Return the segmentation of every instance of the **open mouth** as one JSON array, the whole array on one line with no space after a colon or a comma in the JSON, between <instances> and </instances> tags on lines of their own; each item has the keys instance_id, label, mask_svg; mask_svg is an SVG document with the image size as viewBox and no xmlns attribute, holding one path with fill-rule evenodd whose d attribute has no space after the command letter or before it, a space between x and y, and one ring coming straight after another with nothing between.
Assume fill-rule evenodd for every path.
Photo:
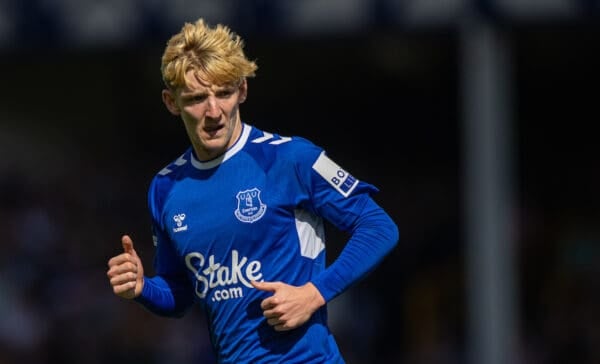
<instances>
[{"instance_id":1,"label":"open mouth","mask_svg":"<svg viewBox=\"0 0 600 364\"><path fill-rule=\"evenodd\" d=\"M211 135L213 135L215 134L225 126L221 125L215 125L213 126L205 126L204 129L205 132Z\"/></svg>"}]
</instances>

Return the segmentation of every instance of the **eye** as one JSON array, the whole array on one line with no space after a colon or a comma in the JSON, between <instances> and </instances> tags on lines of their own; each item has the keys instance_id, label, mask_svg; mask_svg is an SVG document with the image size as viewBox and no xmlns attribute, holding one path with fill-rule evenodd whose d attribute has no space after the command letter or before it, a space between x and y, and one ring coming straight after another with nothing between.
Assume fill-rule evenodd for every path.
<instances>
[{"instance_id":1,"label":"eye","mask_svg":"<svg viewBox=\"0 0 600 364\"><path fill-rule=\"evenodd\" d=\"M202 102L207 99L207 95L193 95L195 96L191 97L190 101L194 103L198 103Z\"/></svg>"},{"instance_id":2,"label":"eye","mask_svg":"<svg viewBox=\"0 0 600 364\"><path fill-rule=\"evenodd\" d=\"M235 93L235 89L231 88L227 88L227 89L220 90L215 93L216 97L221 98L223 99L228 98Z\"/></svg>"},{"instance_id":3,"label":"eye","mask_svg":"<svg viewBox=\"0 0 600 364\"><path fill-rule=\"evenodd\" d=\"M182 100L183 104L188 105L196 104L204 102L207 99L208 95L206 94L197 94L195 95L189 95L182 98Z\"/></svg>"}]
</instances>

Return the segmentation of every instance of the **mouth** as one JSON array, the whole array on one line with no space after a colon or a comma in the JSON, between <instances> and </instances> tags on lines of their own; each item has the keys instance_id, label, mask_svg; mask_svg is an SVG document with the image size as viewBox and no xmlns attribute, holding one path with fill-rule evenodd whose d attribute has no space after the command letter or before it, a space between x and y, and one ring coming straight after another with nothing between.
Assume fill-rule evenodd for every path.
<instances>
[{"instance_id":1,"label":"mouth","mask_svg":"<svg viewBox=\"0 0 600 364\"><path fill-rule=\"evenodd\" d=\"M209 126L205 126L203 129L205 132L211 136L213 136L217 134L224 126L222 125L211 125Z\"/></svg>"}]
</instances>

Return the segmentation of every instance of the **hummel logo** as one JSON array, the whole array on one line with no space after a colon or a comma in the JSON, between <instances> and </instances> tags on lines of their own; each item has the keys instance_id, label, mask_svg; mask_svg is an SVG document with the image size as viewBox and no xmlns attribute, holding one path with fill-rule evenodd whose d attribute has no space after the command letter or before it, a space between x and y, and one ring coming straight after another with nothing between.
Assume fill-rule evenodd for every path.
<instances>
[{"instance_id":1,"label":"hummel logo","mask_svg":"<svg viewBox=\"0 0 600 364\"><path fill-rule=\"evenodd\" d=\"M270 140L276 137L271 133L267 132L263 132L263 136L258 138L253 139L251 142L254 143L262 143ZM282 144L288 142L292 139L291 137L279 136L279 138L269 142L269 144L273 145L277 145Z\"/></svg>"},{"instance_id":2,"label":"hummel logo","mask_svg":"<svg viewBox=\"0 0 600 364\"><path fill-rule=\"evenodd\" d=\"M173 228L173 231L176 232L186 231L188 229L188 225L183 225L183 220L185 220L186 216L184 213L180 213L180 214L175 215L174 214L173 219L176 223L177 227Z\"/></svg>"}]
</instances>

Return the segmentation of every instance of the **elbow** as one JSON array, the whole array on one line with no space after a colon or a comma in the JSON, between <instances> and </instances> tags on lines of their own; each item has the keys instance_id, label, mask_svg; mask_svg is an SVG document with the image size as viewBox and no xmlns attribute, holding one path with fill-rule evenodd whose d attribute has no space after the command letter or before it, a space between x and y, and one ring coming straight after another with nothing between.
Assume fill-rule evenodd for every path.
<instances>
[{"instance_id":1,"label":"elbow","mask_svg":"<svg viewBox=\"0 0 600 364\"><path fill-rule=\"evenodd\" d=\"M399 243L400 235L398 226L389 214L372 200L369 200L363 212L355 223L352 233L357 233L360 229L360 234L366 234L365 240L374 242L381 253L385 255L389 254Z\"/></svg>"},{"instance_id":2,"label":"elbow","mask_svg":"<svg viewBox=\"0 0 600 364\"><path fill-rule=\"evenodd\" d=\"M398 245L400 236L399 229L397 225L391 217L391 216L386 213L382 210L378 210L376 214L370 215L369 222L362 225L370 231L371 238L374 241L378 242L379 247L385 256L388 254Z\"/></svg>"}]
</instances>

